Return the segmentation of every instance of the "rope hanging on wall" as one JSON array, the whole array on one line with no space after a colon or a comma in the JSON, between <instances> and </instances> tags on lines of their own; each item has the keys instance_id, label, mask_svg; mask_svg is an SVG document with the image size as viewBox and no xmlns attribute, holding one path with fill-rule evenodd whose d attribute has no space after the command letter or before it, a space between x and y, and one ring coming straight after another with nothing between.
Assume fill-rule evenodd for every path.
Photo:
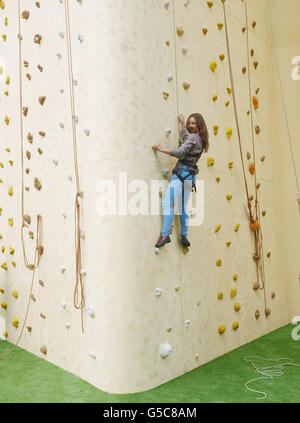
<instances>
[{"instance_id":1,"label":"rope hanging on wall","mask_svg":"<svg viewBox=\"0 0 300 423\"><path fill-rule=\"evenodd\" d=\"M226 16L225 0L222 0L224 16L226 38L226 42L228 57L230 79L231 83L235 118L239 143L239 147L242 165L244 181L245 185L249 215L250 225L250 230L254 233L255 251L253 258L256 264L258 286L255 288L264 290L264 296L265 314L266 316L270 314L270 310L266 304L265 281L263 246L263 240L260 222L260 209L257 197L257 192L256 173L254 170L255 184L255 207L253 212L249 194L245 171L241 141L238 119L237 110L235 91L232 68L229 43L228 30ZM250 102L252 137L253 154L254 162L254 169L256 168L255 163L255 152L253 128L253 120L252 111L251 92L250 69L249 61L248 30L247 0L245 0L246 29L247 41L248 74L248 81ZM259 285L260 276L262 285Z\"/></svg>"},{"instance_id":2,"label":"rope hanging on wall","mask_svg":"<svg viewBox=\"0 0 300 423\"><path fill-rule=\"evenodd\" d=\"M23 104L22 81L22 50L21 46L22 38L21 34L20 11L20 0L18 0L18 23L19 55L19 77L20 91L19 95L20 103L20 129L21 151L21 162L22 184L22 217L21 234L24 263L27 268L32 271L32 278L30 292L27 303L25 316L22 328L19 336L16 342L12 348L6 353L1 356L0 360L8 355L16 348L19 343L23 333L25 326L30 306L30 302L32 295L35 273L36 268L39 266L41 255L43 254L42 237L42 217L39 213L37 216L37 222L35 256L33 264L28 262L25 249L23 233L23 230L26 225L27 215L24 215L24 174L23 151Z\"/></svg>"},{"instance_id":3,"label":"rope hanging on wall","mask_svg":"<svg viewBox=\"0 0 300 423\"><path fill-rule=\"evenodd\" d=\"M69 9L69 0L64 0L65 10L66 31L66 35L68 55L69 84L70 88L70 97L72 121L73 144L74 162L76 181L76 187L77 191L75 199L75 234L76 272L76 282L74 290L74 307L81 310L81 314L82 332L84 332L83 319L83 312L85 305L85 301L83 281L83 274L80 272L81 268L81 251L80 228L80 202L79 198L83 198L83 193L80 189L77 155L76 130L76 119L75 108L73 79L72 56L71 43Z\"/></svg>"}]
</instances>

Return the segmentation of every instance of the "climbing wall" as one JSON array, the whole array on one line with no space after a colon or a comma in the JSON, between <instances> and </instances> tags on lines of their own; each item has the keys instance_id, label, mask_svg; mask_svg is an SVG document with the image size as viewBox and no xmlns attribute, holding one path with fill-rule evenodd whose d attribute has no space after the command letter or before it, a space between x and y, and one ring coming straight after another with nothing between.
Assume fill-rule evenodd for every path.
<instances>
[{"instance_id":1,"label":"climbing wall","mask_svg":"<svg viewBox=\"0 0 300 423\"><path fill-rule=\"evenodd\" d=\"M250 68L247 63L245 4L243 0L226 0L226 12L235 92L246 178L253 204L255 199L255 172L257 177L261 232L263 236L265 283L264 289L257 288L258 279L254 251L254 232L250 229L245 188L229 71L222 1L108 0L101 1L73 0L69 2L76 137L76 146L73 139L65 2L45 0L22 2L19 14L16 1L0 1L1 52L0 57L1 221L1 266L0 289L1 315L7 324L2 336L12 343L18 341L27 311L33 275L33 286L26 323L19 346L79 376L105 391L119 393L145 391L168 381L289 322L300 294L294 292L294 307L291 312L289 292L296 276L290 271L290 280L285 280L285 269L297 267L282 246L284 234L281 217L287 213L277 198L287 190L278 180L279 157L273 150L283 141L272 118L283 111L273 103L278 93L264 0L247 0ZM197 197L204 205L204 224L189 227L190 250L184 252L179 242L179 216L175 217L170 243L157 253L154 246L161 230L162 216L146 214L118 211L122 196L132 198L135 191L132 181L142 180L150 190L152 180L168 180L161 171L173 168L176 162L173 157L153 152L152 145L158 142L168 150L178 146L178 112L185 115L200 112L208 125L210 147L199 162L198 182L204 180L204 197ZM76 286L75 216L76 177L74 155L76 150L81 190L80 209L81 275L83 280L85 304L82 312L74 307L74 293ZM115 215L101 216L99 212L100 184L106 178L115 184L118 209ZM21 237L22 215L22 177L24 181L24 246L29 263L34 263L38 217L42 217L42 252L36 272L25 266ZM253 168L250 107L253 112L256 164ZM20 94L18 19L21 23L21 48L22 90ZM290 201L296 223L297 207L294 198ZM248 74L251 78L251 97L248 88ZM300 12L298 4L290 13ZM299 249L299 242L294 238L293 243Z\"/></svg>"}]
</instances>

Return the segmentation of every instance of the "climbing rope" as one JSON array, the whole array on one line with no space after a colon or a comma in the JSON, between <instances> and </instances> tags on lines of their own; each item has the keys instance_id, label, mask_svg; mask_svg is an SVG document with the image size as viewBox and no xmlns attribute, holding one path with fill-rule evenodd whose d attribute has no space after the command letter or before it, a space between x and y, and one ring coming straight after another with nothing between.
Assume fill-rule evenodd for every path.
<instances>
[{"instance_id":1,"label":"climbing rope","mask_svg":"<svg viewBox=\"0 0 300 423\"><path fill-rule=\"evenodd\" d=\"M272 44L274 55L277 73L278 78L280 87L280 90L284 113L288 136L291 154L293 166L294 174L298 193L299 191L299 183L296 168L293 148L292 143L287 115L286 107L284 97L281 77L279 67L278 61L274 36L272 23L270 14L270 10L268 0L266 0L266 7L268 14L269 24L271 32L272 38ZM299 213L300 211L300 202L299 204Z\"/></svg>"},{"instance_id":2,"label":"climbing rope","mask_svg":"<svg viewBox=\"0 0 300 423\"><path fill-rule=\"evenodd\" d=\"M26 254L23 234L23 230L26 225L24 215L24 174L23 151L23 103L22 80L22 49L21 44L22 40L21 31L20 15L21 17L20 8L20 0L18 0L18 22L19 56L19 80L20 88L19 92L20 106L20 128L21 150L21 163L22 185L22 202L21 200L22 208L22 217L21 234L24 263L27 268L32 271L32 278L30 292L28 299L25 316L22 328L19 336L16 342L12 348L6 353L0 357L0 360L10 354L18 345L22 336L25 326L30 306L30 302L33 288L35 273L36 268L39 266L41 255L43 254L42 237L42 217L39 213L37 216L36 244L35 253L34 264L29 263Z\"/></svg>"},{"instance_id":3,"label":"climbing rope","mask_svg":"<svg viewBox=\"0 0 300 423\"><path fill-rule=\"evenodd\" d=\"M76 282L74 290L74 307L81 310L81 316L82 332L84 332L83 321L83 312L85 305L85 301L83 281L83 277L81 273L81 252L80 229L80 203L79 198L83 198L83 194L81 190L80 192L79 176L77 154L76 129L76 123L75 106L74 95L72 58L71 39L70 31L69 2L68 0L64 0L65 10L65 15L67 40L68 62L69 77L70 97L72 121L73 145L74 161L76 180L76 187L77 191L75 199L75 238L76 270L75 268L76 276Z\"/></svg>"},{"instance_id":4,"label":"climbing rope","mask_svg":"<svg viewBox=\"0 0 300 423\"><path fill-rule=\"evenodd\" d=\"M289 365L293 366L300 367L300 364L293 363L294 360L290 358L268 359L262 357L256 356L248 356L244 357L244 361L249 361L254 367L256 373L260 374L263 376L247 381L245 384L246 389L250 391L258 393L264 395L256 399L265 399L267 395L264 392L249 388L248 384L263 379L268 380L272 380L276 377L282 376L284 374L283 370L285 365ZM258 359L272 362L282 360L288 360L290 361L285 363L279 364L275 364L271 366L257 367L251 359Z\"/></svg>"},{"instance_id":5,"label":"climbing rope","mask_svg":"<svg viewBox=\"0 0 300 423\"><path fill-rule=\"evenodd\" d=\"M242 149L240 132L237 111L236 99L231 60L226 14L225 1L222 0L223 7L227 50L228 56L229 70L234 108L234 112L237 129L238 139L243 172L243 175L246 192L250 224L258 223L257 228L253 231L254 233L255 252L253 256L256 263L257 277L259 282L259 275L261 276L262 286L259 286L259 289L263 289L264 293L264 299L265 311L267 310L266 305L265 280L263 253L263 246L262 244L263 238L261 230L259 205L257 197L256 170L255 173L255 191L256 195L255 202L255 218L251 207L252 207L245 173L245 169ZM253 122L251 98L251 84L250 75L249 52L248 31L247 0L245 0L246 29L247 39L248 74L248 82L250 102L252 133L252 141L254 161L254 169L255 167L255 153L253 129Z\"/></svg>"},{"instance_id":6,"label":"climbing rope","mask_svg":"<svg viewBox=\"0 0 300 423\"><path fill-rule=\"evenodd\" d=\"M176 106L177 118L179 115L179 101L178 82L178 73L177 60L176 41L176 26L175 11L175 7L174 0L173 0L172 4L173 12L173 37L174 51L175 67L176 87ZM178 118L177 119L178 141L179 145L180 143L180 126Z\"/></svg>"}]
</instances>

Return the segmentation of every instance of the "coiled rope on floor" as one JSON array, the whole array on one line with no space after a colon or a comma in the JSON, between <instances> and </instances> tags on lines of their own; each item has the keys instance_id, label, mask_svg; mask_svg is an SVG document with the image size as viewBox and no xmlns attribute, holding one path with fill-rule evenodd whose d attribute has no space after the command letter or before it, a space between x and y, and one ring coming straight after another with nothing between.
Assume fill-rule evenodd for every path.
<instances>
[{"instance_id":1,"label":"coiled rope on floor","mask_svg":"<svg viewBox=\"0 0 300 423\"><path fill-rule=\"evenodd\" d=\"M70 25L70 19L69 2L68 0L64 0L65 10L66 36L67 42L68 62L70 97L72 123L73 147L74 163L76 179L76 191L77 189L75 200L75 250L76 258L75 256L76 263L75 267L76 277L76 281L74 291L74 307L81 310L81 320L82 332L84 332L83 317L83 313L85 305L85 301L83 280L83 276L80 271L81 269L81 251L80 228L80 198L84 197L82 191L80 191L79 172L78 167L77 152L76 129L75 101L74 98L74 84L72 60L71 34Z\"/></svg>"},{"instance_id":2,"label":"coiled rope on floor","mask_svg":"<svg viewBox=\"0 0 300 423\"><path fill-rule=\"evenodd\" d=\"M235 90L231 60L226 12L225 0L222 0L226 39L226 44L228 57L229 71L232 93L234 108L235 122L236 122L240 153L242 165L244 182L245 186L250 223L258 222L258 227L254 232L255 254L253 255L256 265L258 284L260 279L259 276L260 274L262 285L258 287L264 291L264 296L265 314L267 309L266 303L265 282L264 262L263 253L263 240L260 221L260 209L257 197L256 170L255 171L255 190L256 194L255 203L255 217L252 211L252 207L249 195L248 185L246 179L245 170L241 140L238 118L237 109ZM245 0L246 31L247 37L247 46L248 68L248 83L251 115L252 135L252 141L254 160L254 167L255 165L255 152L253 130L253 118L252 114L251 91L250 69L249 60L248 31L249 33L247 10L247 0Z\"/></svg>"}]
</instances>

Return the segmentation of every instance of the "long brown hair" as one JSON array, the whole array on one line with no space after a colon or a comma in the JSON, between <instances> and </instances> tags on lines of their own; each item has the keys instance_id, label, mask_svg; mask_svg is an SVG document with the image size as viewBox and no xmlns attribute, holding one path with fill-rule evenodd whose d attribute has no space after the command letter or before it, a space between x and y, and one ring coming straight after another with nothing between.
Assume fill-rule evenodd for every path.
<instances>
[{"instance_id":1,"label":"long brown hair","mask_svg":"<svg viewBox=\"0 0 300 423\"><path fill-rule=\"evenodd\" d=\"M192 117L194 117L196 121L201 139L203 147L203 151L207 152L209 147L209 135L206 124L203 117L200 113L192 113L188 118L186 124L187 127L188 125L189 119Z\"/></svg>"}]
</instances>

